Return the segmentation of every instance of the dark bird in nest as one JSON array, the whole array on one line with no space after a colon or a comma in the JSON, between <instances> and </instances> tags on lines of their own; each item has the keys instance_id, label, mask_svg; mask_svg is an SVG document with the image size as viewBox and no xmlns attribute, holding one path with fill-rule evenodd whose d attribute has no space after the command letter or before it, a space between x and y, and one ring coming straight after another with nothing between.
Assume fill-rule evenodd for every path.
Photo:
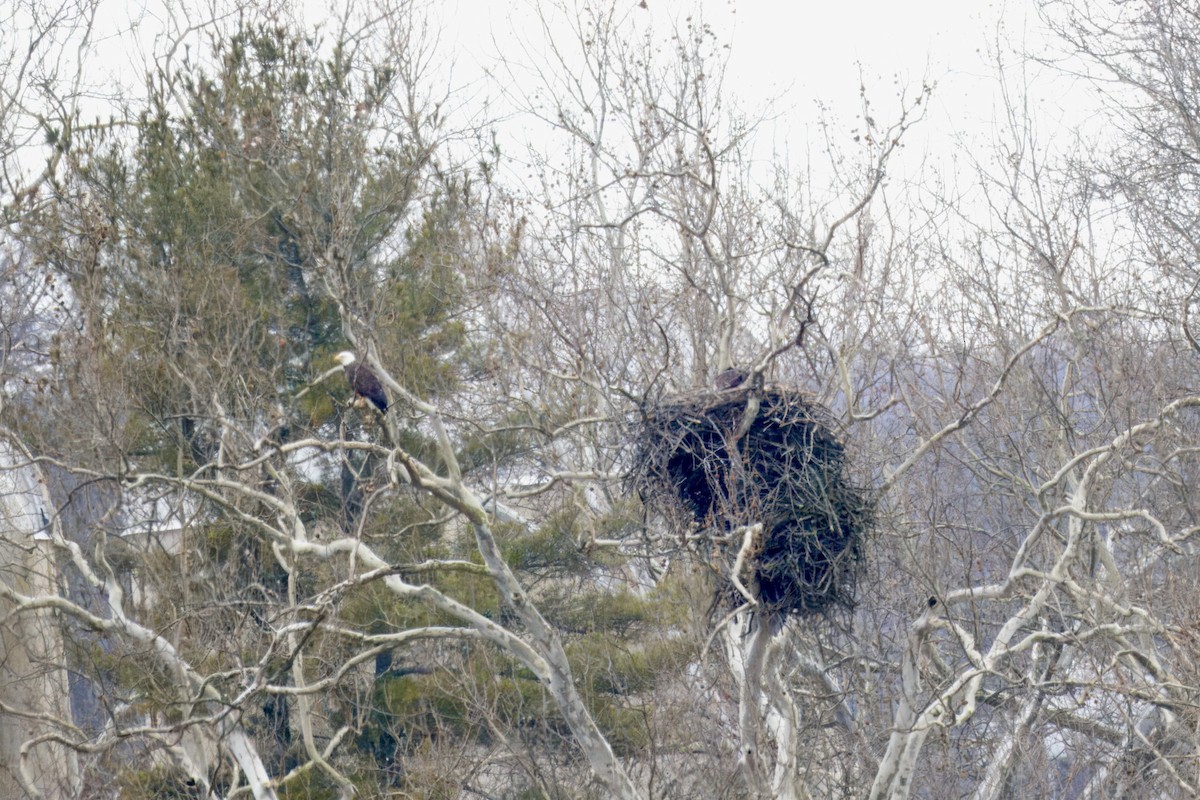
<instances>
[{"instance_id":1,"label":"dark bird in nest","mask_svg":"<svg viewBox=\"0 0 1200 800\"><path fill-rule=\"evenodd\" d=\"M720 372L714 379L714 384L716 389L722 391L733 389L739 387L746 381L749 376L749 371L743 368L737 367L730 367Z\"/></svg>"},{"instance_id":2,"label":"dark bird in nest","mask_svg":"<svg viewBox=\"0 0 1200 800\"><path fill-rule=\"evenodd\" d=\"M339 353L334 357L335 361L343 366L349 383L357 398L361 402L368 402L382 413L386 412L389 404L387 397L380 380L373 370L365 364L359 363L354 353L349 351L344 351Z\"/></svg>"}]
</instances>

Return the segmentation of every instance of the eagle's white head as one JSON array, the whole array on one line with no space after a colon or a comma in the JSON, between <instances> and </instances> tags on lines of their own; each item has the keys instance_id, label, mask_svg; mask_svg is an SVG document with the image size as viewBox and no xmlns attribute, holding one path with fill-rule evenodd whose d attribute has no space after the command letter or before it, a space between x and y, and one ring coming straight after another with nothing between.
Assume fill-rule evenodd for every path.
<instances>
[{"instance_id":1,"label":"eagle's white head","mask_svg":"<svg viewBox=\"0 0 1200 800\"><path fill-rule=\"evenodd\" d=\"M352 364L356 361L356 357L354 353L350 351L343 351L338 353L334 356L334 360L339 364L343 366L348 366Z\"/></svg>"}]
</instances>

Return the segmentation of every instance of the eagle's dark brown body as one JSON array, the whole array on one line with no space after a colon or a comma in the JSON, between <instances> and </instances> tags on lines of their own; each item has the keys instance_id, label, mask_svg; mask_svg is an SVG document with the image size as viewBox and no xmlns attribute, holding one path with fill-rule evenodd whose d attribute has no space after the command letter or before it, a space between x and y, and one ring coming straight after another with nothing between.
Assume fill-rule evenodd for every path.
<instances>
[{"instance_id":1,"label":"eagle's dark brown body","mask_svg":"<svg viewBox=\"0 0 1200 800\"><path fill-rule=\"evenodd\" d=\"M338 353L335 358L344 368L349 384L356 396L370 403L382 413L387 411L389 403L381 382L378 377L370 367L359 362L354 354L349 352Z\"/></svg>"},{"instance_id":2,"label":"eagle's dark brown body","mask_svg":"<svg viewBox=\"0 0 1200 800\"><path fill-rule=\"evenodd\" d=\"M744 383L748 376L747 370L736 367L731 367L720 372L714 380L715 388L722 391L739 387Z\"/></svg>"}]
</instances>

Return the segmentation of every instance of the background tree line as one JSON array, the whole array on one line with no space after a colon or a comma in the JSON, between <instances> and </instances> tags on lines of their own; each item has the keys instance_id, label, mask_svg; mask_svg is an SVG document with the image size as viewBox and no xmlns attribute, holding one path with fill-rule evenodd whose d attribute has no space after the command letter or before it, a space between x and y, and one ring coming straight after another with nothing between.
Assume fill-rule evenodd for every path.
<instances>
[{"instance_id":1,"label":"background tree line","mask_svg":"<svg viewBox=\"0 0 1200 800\"><path fill-rule=\"evenodd\" d=\"M721 36L695 16L659 31L625 10L546 6L541 15L553 45L496 63L492 87L541 137L529 152L507 153L493 123L462 124L430 72L435 42L416 3L385 4L309 29L286 6L183 14L139 91L108 98L110 113L93 122L88 73L100 4L18 3L0 61L0 202L5 222L0 300L3 556L0 562L0 794L33 797L1049 797L1192 796L1200 785L1195 569L1198 448L1195 197L1200 21L1186 3L1043 3L1042 19L1103 114L1105 137L1048 149L1011 72L998 74L1010 102L988 153L972 152L976 201L961 203L930 174L916 185L888 178L936 88L911 86L883 111L867 95L853 135L826 128L829 170L763 169L754 155L761 129L729 97ZM855 609L758 626L713 604L721 574L627 482L638 414L664 399L699 390L735 363L827 406L875 510ZM379 373L394 403L386 416L355 405L332 354L352 348Z\"/></svg>"}]
</instances>

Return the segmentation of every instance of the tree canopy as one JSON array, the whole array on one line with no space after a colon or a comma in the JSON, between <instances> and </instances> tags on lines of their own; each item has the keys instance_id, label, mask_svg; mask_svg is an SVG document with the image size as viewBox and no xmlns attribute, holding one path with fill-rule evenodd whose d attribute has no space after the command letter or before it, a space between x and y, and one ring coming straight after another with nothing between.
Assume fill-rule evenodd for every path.
<instances>
[{"instance_id":1,"label":"tree canopy","mask_svg":"<svg viewBox=\"0 0 1200 800\"><path fill-rule=\"evenodd\" d=\"M1040 23L1106 122L1105 136L1050 149L1011 72L997 71L1008 104L985 152L963 147L972 192L954 193L931 169L896 181L897 162L938 92L930 83L900 88L886 113L862 85L862 114L851 129L828 117L813 146L828 167L763 164L761 123L739 109L718 32L695 14L656 28L626 9L548 5L494 65L484 88L444 90L432 65L437 42L415 2L388 3L308 27L289 3L172 17L144 81L112 88L105 116L89 122L100 4L27 2L11 13L16 39L0 55L0 264L0 795L35 798L869 798L1193 796L1200 781L1195 579L1200 422L1193 186L1200 22L1184 3L1041 3ZM388 410L358 403L333 355L348 349L381 380ZM516 150L511 125L532 143Z\"/></svg>"}]
</instances>

